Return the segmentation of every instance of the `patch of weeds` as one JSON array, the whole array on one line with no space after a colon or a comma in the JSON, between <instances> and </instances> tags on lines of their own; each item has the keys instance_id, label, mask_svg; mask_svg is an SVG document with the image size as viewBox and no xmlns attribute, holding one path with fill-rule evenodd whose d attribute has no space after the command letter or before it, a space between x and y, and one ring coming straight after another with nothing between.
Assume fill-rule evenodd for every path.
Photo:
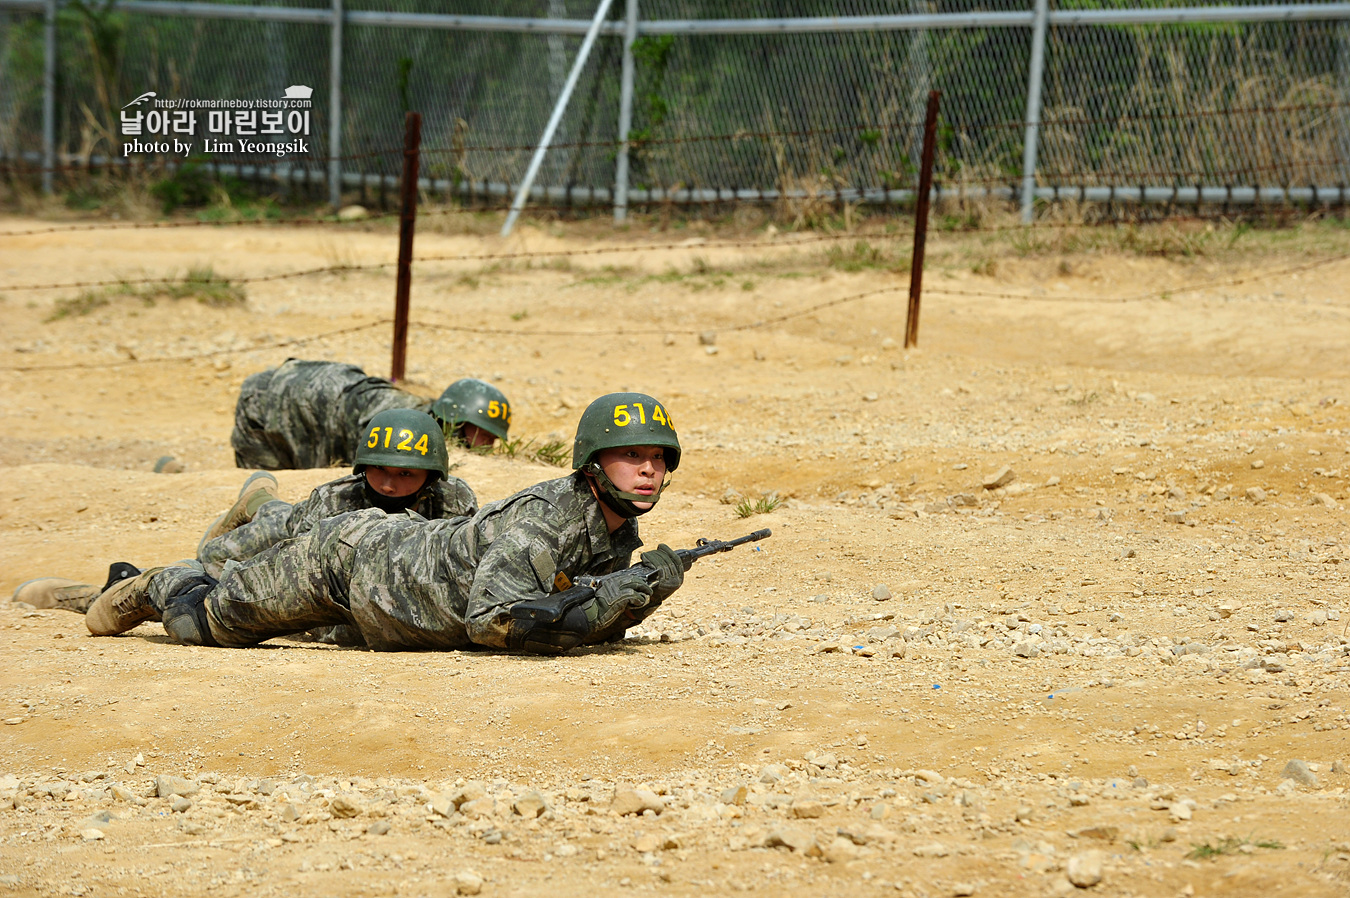
<instances>
[{"instance_id":1,"label":"patch of weeds","mask_svg":"<svg viewBox=\"0 0 1350 898\"><path fill-rule=\"evenodd\" d=\"M158 284L136 285L124 283L94 291L86 291L74 297L58 299L47 321L87 315L95 310L109 305L114 299L124 297L141 299L145 305L153 305L156 299L165 298L174 300L195 299L204 305L220 308L240 305L246 301L246 294L242 286L233 283L230 279L216 275L210 266L191 269L183 278Z\"/></svg>"},{"instance_id":2,"label":"patch of weeds","mask_svg":"<svg viewBox=\"0 0 1350 898\"><path fill-rule=\"evenodd\" d=\"M756 285L753 280L746 280L741 283L741 289L746 292L750 292L754 290Z\"/></svg>"},{"instance_id":3,"label":"patch of weeds","mask_svg":"<svg viewBox=\"0 0 1350 898\"><path fill-rule=\"evenodd\" d=\"M517 438L500 440L492 447L480 447L469 450L482 455L496 454L513 460L518 459L535 461L552 466L561 467L570 463L571 448L559 440L550 440L537 445L534 439Z\"/></svg>"},{"instance_id":4,"label":"patch of weeds","mask_svg":"<svg viewBox=\"0 0 1350 898\"><path fill-rule=\"evenodd\" d=\"M565 467L570 464L571 456L571 448L559 440L549 440L533 450L533 457L541 463L557 467Z\"/></svg>"},{"instance_id":5,"label":"patch of weeds","mask_svg":"<svg viewBox=\"0 0 1350 898\"><path fill-rule=\"evenodd\" d=\"M468 274L461 274L455 281L455 285L465 287L471 290L477 289L480 284L479 278Z\"/></svg>"},{"instance_id":6,"label":"patch of weeds","mask_svg":"<svg viewBox=\"0 0 1350 898\"><path fill-rule=\"evenodd\" d=\"M1199 843L1192 843L1192 850L1185 856L1189 859L1198 860L1211 860L1221 856L1253 848L1261 848L1273 850L1282 850L1285 846L1280 842L1273 840L1253 841L1247 838L1240 839L1225 837L1213 844L1209 842Z\"/></svg>"},{"instance_id":7,"label":"patch of weeds","mask_svg":"<svg viewBox=\"0 0 1350 898\"><path fill-rule=\"evenodd\" d=\"M782 499L775 493L768 493L755 500L744 498L735 506L734 511L738 518L747 518L754 515L771 513L781 505Z\"/></svg>"},{"instance_id":8,"label":"patch of weeds","mask_svg":"<svg viewBox=\"0 0 1350 898\"><path fill-rule=\"evenodd\" d=\"M838 246L830 247L826 253L827 264L831 267L845 272L857 272L865 270L886 269L891 267L892 262L881 248L874 246L868 241L859 240L850 247Z\"/></svg>"},{"instance_id":9,"label":"patch of weeds","mask_svg":"<svg viewBox=\"0 0 1350 898\"><path fill-rule=\"evenodd\" d=\"M524 309L511 314L510 317L512 321L520 321L528 317L528 309Z\"/></svg>"},{"instance_id":10,"label":"patch of weeds","mask_svg":"<svg viewBox=\"0 0 1350 898\"><path fill-rule=\"evenodd\" d=\"M1081 396L1068 399L1067 404L1081 407L1099 401L1101 396L1095 391L1090 391Z\"/></svg>"}]
</instances>

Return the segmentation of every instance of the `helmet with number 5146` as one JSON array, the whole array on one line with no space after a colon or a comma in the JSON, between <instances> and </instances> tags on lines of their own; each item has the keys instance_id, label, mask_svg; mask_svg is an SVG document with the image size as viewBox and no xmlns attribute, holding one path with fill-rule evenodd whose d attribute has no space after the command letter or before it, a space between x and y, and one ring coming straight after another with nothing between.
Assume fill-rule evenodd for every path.
<instances>
[{"instance_id":1,"label":"helmet with number 5146","mask_svg":"<svg viewBox=\"0 0 1350 898\"><path fill-rule=\"evenodd\" d=\"M390 409L376 414L370 421L356 447L353 472L359 474L368 466L379 466L426 470L443 478L448 474L448 457L444 435L436 420L426 413L413 409Z\"/></svg>"},{"instance_id":2,"label":"helmet with number 5146","mask_svg":"<svg viewBox=\"0 0 1350 898\"><path fill-rule=\"evenodd\" d=\"M577 427L572 456L572 467L593 477L606 505L629 517L644 513L647 509L638 509L633 502L656 503L661 489L653 497L619 491L600 467L596 455L606 449L635 446L654 446L662 448L667 472L672 472L679 466L681 451L677 433L663 404L649 394L627 392L607 394L593 401L582 414Z\"/></svg>"}]
</instances>

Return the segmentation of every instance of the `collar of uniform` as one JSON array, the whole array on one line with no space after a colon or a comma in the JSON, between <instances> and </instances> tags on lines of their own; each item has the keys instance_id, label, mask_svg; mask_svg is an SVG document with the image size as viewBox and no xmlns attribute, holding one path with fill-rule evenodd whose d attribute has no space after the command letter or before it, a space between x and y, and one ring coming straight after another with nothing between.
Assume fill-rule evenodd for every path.
<instances>
[{"instance_id":1,"label":"collar of uniform","mask_svg":"<svg viewBox=\"0 0 1350 898\"><path fill-rule=\"evenodd\" d=\"M585 516L591 547L592 558L596 560L607 560L631 553L642 546L636 519L627 519L614 533L610 532L599 502L594 495L587 480L582 472L578 471L573 476L573 485L577 493L585 499Z\"/></svg>"}]
</instances>

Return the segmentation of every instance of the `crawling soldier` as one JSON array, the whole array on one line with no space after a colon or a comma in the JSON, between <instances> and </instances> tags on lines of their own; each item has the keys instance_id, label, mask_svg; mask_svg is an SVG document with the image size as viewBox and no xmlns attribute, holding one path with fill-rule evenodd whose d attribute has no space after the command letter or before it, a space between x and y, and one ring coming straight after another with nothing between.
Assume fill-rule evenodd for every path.
<instances>
[{"instance_id":1,"label":"crawling soldier","mask_svg":"<svg viewBox=\"0 0 1350 898\"><path fill-rule=\"evenodd\" d=\"M428 414L410 409L391 409L376 414L356 450L353 473L315 488L306 500L293 506L278 499L276 478L265 472L257 472L246 481L235 504L211 525L197 548L197 560L212 577L219 577L227 561L244 561L285 540L307 532L322 519L350 511L377 508L388 513L410 510L429 520L470 516L478 511L476 496L463 480L449 475L447 451L441 427ZM15 592L13 598L41 608L56 608L84 613L100 593L118 581L140 573L131 565L120 562L113 565L104 588L51 576L25 582Z\"/></svg>"},{"instance_id":2,"label":"crawling soldier","mask_svg":"<svg viewBox=\"0 0 1350 898\"><path fill-rule=\"evenodd\" d=\"M491 446L497 438L506 439L512 410L502 392L484 381L466 378L455 382L434 402L400 389L386 379L369 376L357 366L332 362L289 359L280 366L245 378L236 407L231 439L237 467L270 470L343 466L352 463L352 449L367 432L370 420L377 412L394 408L409 408L431 413L440 423L447 439L469 448Z\"/></svg>"},{"instance_id":3,"label":"crawling soldier","mask_svg":"<svg viewBox=\"0 0 1350 898\"><path fill-rule=\"evenodd\" d=\"M114 585L96 599L85 618L92 635L116 635L158 616L172 639L180 644L242 647L319 626L352 624L375 650L456 649L472 644L549 654L618 638L683 584L684 565L674 551L663 545L640 556L659 575L649 584L648 573L634 568L605 581L594 596L554 623L512 618L510 610L516 603L541 600L579 576L607 574L629 568L633 551L641 546L636 518L653 508L681 457L677 435L662 404L642 393L617 393L598 398L582 414L574 441L573 473L487 505L471 518L437 521L367 510L326 518L302 536L280 544L243 563L227 563L218 582L195 564L158 568Z\"/></svg>"}]
</instances>

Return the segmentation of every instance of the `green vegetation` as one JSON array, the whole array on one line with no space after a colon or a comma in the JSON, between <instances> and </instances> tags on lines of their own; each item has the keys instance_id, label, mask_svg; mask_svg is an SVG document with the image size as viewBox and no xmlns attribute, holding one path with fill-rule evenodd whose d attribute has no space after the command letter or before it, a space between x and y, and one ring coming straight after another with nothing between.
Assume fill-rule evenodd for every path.
<instances>
[{"instance_id":1,"label":"green vegetation","mask_svg":"<svg viewBox=\"0 0 1350 898\"><path fill-rule=\"evenodd\" d=\"M746 518L759 514L768 514L780 507L782 501L776 493L768 493L757 499L752 500L747 497L742 499L735 505L734 512L738 518Z\"/></svg>"},{"instance_id":2,"label":"green vegetation","mask_svg":"<svg viewBox=\"0 0 1350 898\"><path fill-rule=\"evenodd\" d=\"M210 307L226 307L239 305L247 301L244 289L227 278L216 275L210 266L192 269L182 278L154 284L135 284L124 282L118 285L84 292L74 297L59 299L55 302L53 313L45 320L50 322L66 318L83 316L123 298L138 299L145 305L153 305L156 300L161 298L173 300L192 299Z\"/></svg>"},{"instance_id":3,"label":"green vegetation","mask_svg":"<svg viewBox=\"0 0 1350 898\"><path fill-rule=\"evenodd\" d=\"M526 460L557 467L564 467L570 464L571 452L570 446L558 440L550 440L537 444L534 439L516 438L500 440L492 447L482 447L471 449L475 454L504 456L509 459Z\"/></svg>"},{"instance_id":4,"label":"green vegetation","mask_svg":"<svg viewBox=\"0 0 1350 898\"><path fill-rule=\"evenodd\" d=\"M1249 851L1254 848L1259 848L1273 850L1281 850L1285 847L1282 843L1272 840L1253 841L1248 838L1239 839L1228 837L1218 839L1216 842L1192 843L1192 850L1185 856L1189 859L1196 860L1212 860L1221 856L1244 850Z\"/></svg>"}]
</instances>

